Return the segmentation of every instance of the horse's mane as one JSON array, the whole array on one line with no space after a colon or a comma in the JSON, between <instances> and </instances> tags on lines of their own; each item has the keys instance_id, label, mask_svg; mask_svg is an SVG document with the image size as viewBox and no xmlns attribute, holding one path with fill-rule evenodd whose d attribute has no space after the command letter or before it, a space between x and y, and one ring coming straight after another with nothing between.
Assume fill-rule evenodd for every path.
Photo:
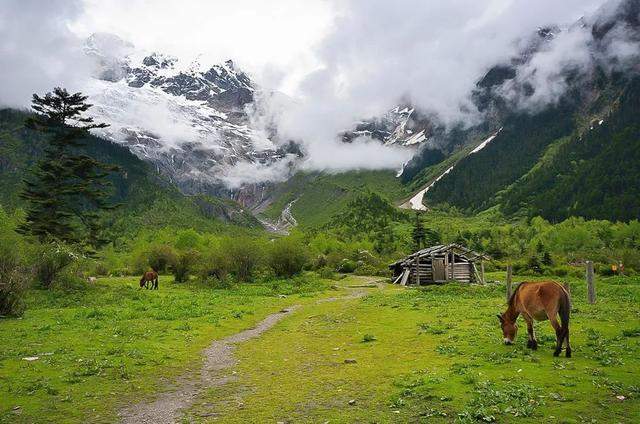
<instances>
[{"instance_id":1,"label":"horse's mane","mask_svg":"<svg viewBox=\"0 0 640 424\"><path fill-rule=\"evenodd\" d=\"M512 293L507 303L507 304L510 308L513 304L515 300L516 295L520 289L520 288L526 283L522 282L521 283L520 282Z\"/></svg>"}]
</instances>

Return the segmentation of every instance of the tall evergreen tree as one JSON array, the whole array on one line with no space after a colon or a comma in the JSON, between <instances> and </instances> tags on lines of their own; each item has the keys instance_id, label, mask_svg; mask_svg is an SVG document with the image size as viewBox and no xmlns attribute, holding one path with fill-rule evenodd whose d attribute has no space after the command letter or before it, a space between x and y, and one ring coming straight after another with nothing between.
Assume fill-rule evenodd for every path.
<instances>
[{"instance_id":1,"label":"tall evergreen tree","mask_svg":"<svg viewBox=\"0 0 640 424\"><path fill-rule=\"evenodd\" d=\"M43 97L33 94L32 106L36 114L27 120L26 127L45 134L49 144L45 150L43 159L38 162L30 178L24 179L25 187L21 195L29 204L25 222L17 229L22 233L38 237L41 241L55 240L97 248L106 241L101 237L100 212L116 207L108 203L110 182L106 179L110 172L117 171L117 167L102 163L81 152L82 139L87 136L90 129L105 128L106 124L93 122L93 118L83 115L92 106L86 102L87 97L79 93L70 94L65 89L57 87L52 93L48 93Z\"/></svg>"},{"instance_id":2,"label":"tall evergreen tree","mask_svg":"<svg viewBox=\"0 0 640 424\"><path fill-rule=\"evenodd\" d=\"M420 250L425 244L426 233L421 220L420 212L416 211L416 218L414 226L412 233L412 237L414 244L415 250Z\"/></svg>"}]
</instances>

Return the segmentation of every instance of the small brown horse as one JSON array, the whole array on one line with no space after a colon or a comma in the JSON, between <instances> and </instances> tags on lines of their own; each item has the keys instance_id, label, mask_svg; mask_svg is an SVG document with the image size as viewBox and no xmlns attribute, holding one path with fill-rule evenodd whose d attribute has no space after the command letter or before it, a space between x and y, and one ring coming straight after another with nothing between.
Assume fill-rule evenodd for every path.
<instances>
[{"instance_id":1,"label":"small brown horse","mask_svg":"<svg viewBox=\"0 0 640 424\"><path fill-rule=\"evenodd\" d=\"M516 336L518 327L516 321L521 313L527 324L529 339L526 347L537 350L537 342L535 338L533 323L537 321L549 320L556 333L556 348L553 356L559 356L563 343L566 339L566 357L571 357L571 349L569 341L570 300L567 292L560 284L550 281L545 282L522 282L515 290L509 299L507 311L498 316L501 323L505 344L512 344ZM561 325L558 321L557 315L560 315Z\"/></svg>"},{"instance_id":2,"label":"small brown horse","mask_svg":"<svg viewBox=\"0 0 640 424\"><path fill-rule=\"evenodd\" d=\"M147 289L151 288L152 289L158 289L158 273L155 271L147 271L149 272L145 272L140 280L140 288L144 287ZM150 284L151 282L150 287L149 286L149 282Z\"/></svg>"}]
</instances>

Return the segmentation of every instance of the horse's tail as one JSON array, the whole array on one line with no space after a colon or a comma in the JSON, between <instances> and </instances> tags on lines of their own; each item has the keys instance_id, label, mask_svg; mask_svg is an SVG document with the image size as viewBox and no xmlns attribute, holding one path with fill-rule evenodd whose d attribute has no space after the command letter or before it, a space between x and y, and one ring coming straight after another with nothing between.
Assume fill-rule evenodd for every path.
<instances>
[{"instance_id":1,"label":"horse's tail","mask_svg":"<svg viewBox=\"0 0 640 424\"><path fill-rule=\"evenodd\" d=\"M559 313L561 323L562 335L563 340L568 337L569 326L571 305L570 298L568 292L564 289L562 289L560 298Z\"/></svg>"}]
</instances>

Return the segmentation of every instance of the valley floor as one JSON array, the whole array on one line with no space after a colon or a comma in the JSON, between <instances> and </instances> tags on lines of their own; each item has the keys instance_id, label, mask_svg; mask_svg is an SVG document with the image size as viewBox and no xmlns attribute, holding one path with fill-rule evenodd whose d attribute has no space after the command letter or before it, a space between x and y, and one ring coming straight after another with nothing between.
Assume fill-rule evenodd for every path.
<instances>
[{"instance_id":1,"label":"valley floor","mask_svg":"<svg viewBox=\"0 0 640 424\"><path fill-rule=\"evenodd\" d=\"M233 361L215 372L223 384L203 385L183 412L186 422L388 422L459 421L538 422L544 417L546 422L639 422L640 416L640 278L598 279L598 303L587 305L583 281L572 279L573 309L571 329L574 358L552 357L554 336L548 322L537 323L539 351L528 351L523 323L515 346L503 346L496 314L504 309L504 285L492 284L484 286L452 284L415 289L381 284L374 277L348 277L338 282L314 281L317 291L310 286L245 286L227 291L165 283L158 292L137 291L134 279L101 279L95 288L73 294L32 293L31 306L22 320L0 320L0 331L8 342L0 346L0 422L113 422L124 409L154 402L159 393L179 393L185 375L200 375L203 350L213 342L255 326L266 317L288 307L298 305L270 328L234 344ZM504 274L494 273L488 279L503 280ZM22 358L38 356L33 362Z\"/></svg>"}]
</instances>

